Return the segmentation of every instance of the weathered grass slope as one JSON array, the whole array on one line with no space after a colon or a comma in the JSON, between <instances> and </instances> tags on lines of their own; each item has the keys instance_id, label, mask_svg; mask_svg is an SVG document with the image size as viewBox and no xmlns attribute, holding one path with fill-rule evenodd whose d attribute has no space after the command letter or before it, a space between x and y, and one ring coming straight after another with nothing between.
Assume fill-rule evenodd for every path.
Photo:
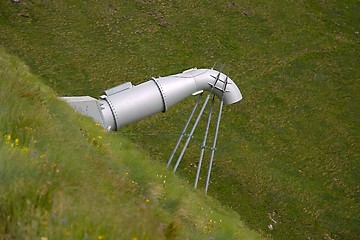
<instances>
[{"instance_id":1,"label":"weathered grass slope","mask_svg":"<svg viewBox=\"0 0 360 240\"><path fill-rule=\"evenodd\" d=\"M216 62L231 65L230 75L244 92L244 100L237 105L227 106L224 110L210 193L239 212L252 228L271 235L276 239L357 239L360 235L359 129L360 29L360 2L355 0L314 1L263 1L235 0L231 1L209 0L98 1L94 0L81 1L67 0L49 1L23 0L18 4L3 0L0 4L0 43L13 53L20 57L60 95L89 95L98 96L102 90L126 81L131 81L136 84L150 77L175 73L189 67L210 67ZM122 130L121 134L129 135L164 165L176 141L174 134L179 132L194 100L190 99L173 108L165 114L152 117ZM180 166L181 174L192 183L194 170L199 154L199 144L203 135L198 131L194 139L195 145L186 153L184 161ZM273 223L269 216L269 212L277 222L271 231L267 226Z\"/></svg>"},{"instance_id":2,"label":"weathered grass slope","mask_svg":"<svg viewBox=\"0 0 360 240\"><path fill-rule=\"evenodd\" d=\"M88 119L78 115L64 103L57 99L53 91L44 85L17 59L6 54L0 49L0 205L0 239L160 239L261 239L256 233L246 229L236 213L225 209L216 201L192 190L186 183L149 159L143 151L118 135L107 133Z\"/></svg>"}]
</instances>

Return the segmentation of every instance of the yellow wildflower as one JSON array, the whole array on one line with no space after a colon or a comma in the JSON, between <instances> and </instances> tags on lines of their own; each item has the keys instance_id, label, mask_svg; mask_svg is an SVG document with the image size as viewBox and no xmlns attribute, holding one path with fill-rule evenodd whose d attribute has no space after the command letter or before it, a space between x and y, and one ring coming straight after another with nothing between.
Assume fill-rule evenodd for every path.
<instances>
[{"instance_id":1,"label":"yellow wildflower","mask_svg":"<svg viewBox=\"0 0 360 240\"><path fill-rule=\"evenodd\" d=\"M5 135L6 140L7 142L11 141L11 135Z\"/></svg>"},{"instance_id":2,"label":"yellow wildflower","mask_svg":"<svg viewBox=\"0 0 360 240\"><path fill-rule=\"evenodd\" d=\"M102 235L99 235L98 238L98 240L104 240L106 238Z\"/></svg>"},{"instance_id":3,"label":"yellow wildflower","mask_svg":"<svg viewBox=\"0 0 360 240\"><path fill-rule=\"evenodd\" d=\"M145 200L147 204L148 203L150 202L150 199L147 199Z\"/></svg>"},{"instance_id":4,"label":"yellow wildflower","mask_svg":"<svg viewBox=\"0 0 360 240\"><path fill-rule=\"evenodd\" d=\"M28 147L24 147L24 149L23 147L21 151L24 152L28 152L29 150L29 148Z\"/></svg>"}]
</instances>

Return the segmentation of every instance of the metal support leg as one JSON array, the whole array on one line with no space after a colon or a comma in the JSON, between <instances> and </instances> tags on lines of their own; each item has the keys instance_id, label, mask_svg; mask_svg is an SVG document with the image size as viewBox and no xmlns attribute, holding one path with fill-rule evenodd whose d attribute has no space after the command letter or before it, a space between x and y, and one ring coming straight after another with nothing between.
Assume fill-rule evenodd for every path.
<instances>
[{"instance_id":1,"label":"metal support leg","mask_svg":"<svg viewBox=\"0 0 360 240\"><path fill-rule=\"evenodd\" d=\"M215 96L214 94L213 96L209 111L207 123L204 137L203 142L201 148L201 153L199 161L197 168L197 173L194 186L195 190L197 188L198 182L199 177L202 163L203 158L206 145L207 138L208 132L210 125L212 114L214 104Z\"/></svg>"},{"instance_id":2,"label":"metal support leg","mask_svg":"<svg viewBox=\"0 0 360 240\"><path fill-rule=\"evenodd\" d=\"M221 117L223 105L223 96L220 102L220 105L217 122L215 132L214 138L213 145L211 149L211 156L208 171L206 183L205 192L207 193L210 180L210 177L213 161L216 148L216 144L218 135L218 132L220 124Z\"/></svg>"},{"instance_id":3,"label":"metal support leg","mask_svg":"<svg viewBox=\"0 0 360 240\"><path fill-rule=\"evenodd\" d=\"M179 157L176 163L174 168L174 172L176 172L177 169L183 156L188 145L192 137L200 119L204 111L210 97L210 95L208 95L202 107L196 120L190 133L184 146L183 147L182 152L181 152Z\"/></svg>"},{"instance_id":4,"label":"metal support leg","mask_svg":"<svg viewBox=\"0 0 360 240\"><path fill-rule=\"evenodd\" d=\"M171 163L172 160L182 139L186 132L186 130L197 108L199 103L202 96L202 92L197 99L197 100L191 113L185 125L183 130L182 131L174 149L171 155L171 156L168 161L167 164L166 168L168 168Z\"/></svg>"},{"instance_id":5,"label":"metal support leg","mask_svg":"<svg viewBox=\"0 0 360 240\"><path fill-rule=\"evenodd\" d=\"M220 72L215 76L211 76L215 79L215 83L209 83L211 89L209 94L205 100L197 118L189 134L180 154L174 167L174 171L175 173L182 159L188 145L192 137L202 115L211 96L212 96L212 101L209 110L203 141L201 147L201 151L199 161L197 167L197 171L194 184L194 188L197 189L199 179L207 141L214 106L215 98L213 91L216 89L222 91L222 97L221 95L219 110L211 150L210 162L209 162L206 182L205 191L207 194L210 181L211 171L212 169L216 147L221 118L224 101L225 93L231 91L227 89L227 85L229 84L227 75L225 79L221 79L221 71L224 66L222 64ZM189 118L179 138L177 143L167 164L167 169L169 166L173 158L189 124L192 118L199 103L200 97L199 97ZM217 85L219 81L224 84L221 88Z\"/></svg>"}]
</instances>

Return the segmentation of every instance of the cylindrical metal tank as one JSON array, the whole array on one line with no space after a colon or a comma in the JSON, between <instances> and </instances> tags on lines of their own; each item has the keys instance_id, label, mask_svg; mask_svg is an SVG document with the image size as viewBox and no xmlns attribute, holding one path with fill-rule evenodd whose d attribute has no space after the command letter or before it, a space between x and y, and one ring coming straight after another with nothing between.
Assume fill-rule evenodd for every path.
<instances>
[{"instance_id":1,"label":"cylindrical metal tank","mask_svg":"<svg viewBox=\"0 0 360 240\"><path fill-rule=\"evenodd\" d=\"M198 69L194 68L185 71L179 74L163 77L153 78L144 83L134 86L129 82L105 91L104 95L100 97L99 102L104 120L104 127L110 130L117 130L128 124L142 119L160 112L164 112L171 106L198 91L214 91L212 92L220 98L224 94L224 104L231 104L240 101L242 98L240 91L234 82L227 76L213 69Z\"/></svg>"}]
</instances>

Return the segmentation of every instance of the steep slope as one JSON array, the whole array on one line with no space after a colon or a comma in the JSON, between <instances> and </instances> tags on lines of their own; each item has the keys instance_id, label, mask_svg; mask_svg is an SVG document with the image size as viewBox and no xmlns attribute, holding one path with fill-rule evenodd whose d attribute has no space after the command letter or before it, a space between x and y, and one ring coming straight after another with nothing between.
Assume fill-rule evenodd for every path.
<instances>
[{"instance_id":1,"label":"steep slope","mask_svg":"<svg viewBox=\"0 0 360 240\"><path fill-rule=\"evenodd\" d=\"M0 182L0 239L210 239L261 239L256 233L249 230L242 224L237 214L224 208L216 201L192 190L187 184L150 159L145 152L117 134L111 134L106 132L90 120L77 114L68 106L57 98L52 90L44 85L17 59L6 54L0 49Z\"/></svg>"},{"instance_id":2,"label":"steep slope","mask_svg":"<svg viewBox=\"0 0 360 240\"><path fill-rule=\"evenodd\" d=\"M137 84L152 76L169 75L190 67L211 67L215 62L228 64L232 69L229 74L243 92L244 100L236 105L228 106L224 111L209 194L237 211L252 228L278 239L356 239L360 234L360 200L359 123L360 49L359 38L360 6L359 1L345 0L323 1L258 1L238 0L230 1L210 0L194 1L190 0L84 1L62 0L57 1L23 0L16 4L10 1L0 1L0 44L26 62L36 74L60 96L89 95L96 97L105 89L127 81ZM166 114L158 115L123 129L120 134L136 142L148 152L152 158L165 165L176 139L194 100L190 99L173 108ZM194 176L194 167L199 156L202 133L198 131L181 165L179 174L192 183Z\"/></svg>"}]
</instances>

